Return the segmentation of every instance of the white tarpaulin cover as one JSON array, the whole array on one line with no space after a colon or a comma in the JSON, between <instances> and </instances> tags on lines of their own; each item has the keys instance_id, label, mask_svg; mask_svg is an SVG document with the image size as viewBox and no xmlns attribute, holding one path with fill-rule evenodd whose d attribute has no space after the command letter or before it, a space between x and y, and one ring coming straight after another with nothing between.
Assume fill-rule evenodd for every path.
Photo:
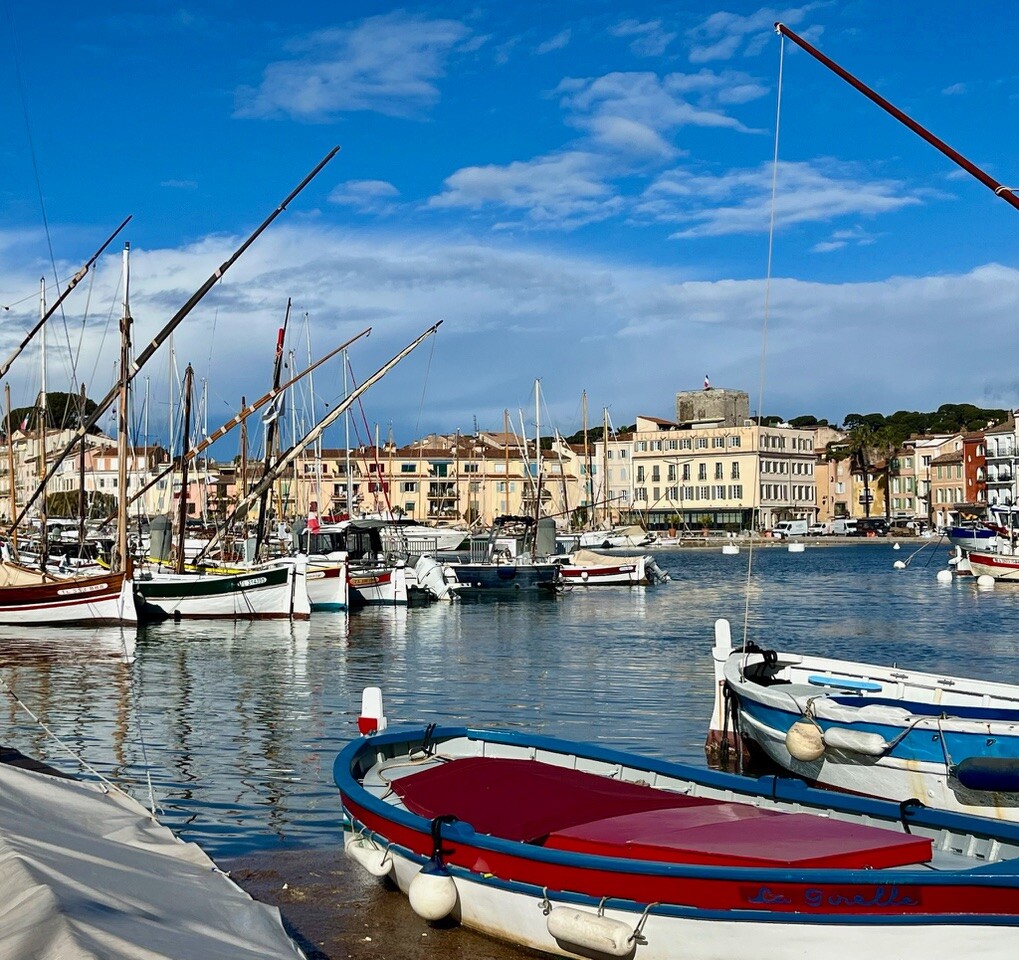
<instances>
[{"instance_id":1,"label":"white tarpaulin cover","mask_svg":"<svg viewBox=\"0 0 1019 960\"><path fill-rule=\"evenodd\" d=\"M58 778L0 764L0 957L10 960L206 960L287 960L305 957L285 932L277 910L253 900L216 867L198 845L182 843L135 801L116 791L106 794L91 784Z\"/></svg>"}]
</instances>

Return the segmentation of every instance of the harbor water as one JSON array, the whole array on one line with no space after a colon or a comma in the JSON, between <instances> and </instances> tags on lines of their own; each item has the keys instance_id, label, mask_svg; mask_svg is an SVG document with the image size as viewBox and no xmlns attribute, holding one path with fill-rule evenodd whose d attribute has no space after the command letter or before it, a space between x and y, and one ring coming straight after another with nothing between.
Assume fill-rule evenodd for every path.
<instances>
[{"instance_id":1,"label":"harbor water","mask_svg":"<svg viewBox=\"0 0 1019 960\"><path fill-rule=\"evenodd\" d=\"M134 660L122 658L120 631L5 630L0 635L0 668L6 686L0 742L69 773L89 777L77 757L148 805L154 798L162 822L221 861L299 852L305 866L320 857L335 865L341 842L339 801L331 776L335 755L355 734L362 687L382 686L390 724L442 722L520 729L603 744L700 765L712 698L711 648L715 618L729 618L735 641L744 634L769 647L1019 683L1019 584L980 589L970 577L939 583L935 575L949 566L946 546L903 540L900 550L883 541L841 545L809 543L801 554L776 546L731 556L714 549L657 551L656 558L673 580L653 588L574 589L556 598L441 604L420 608L371 608L352 614L316 614L306 623L164 623L139 632ZM446 956L435 935L405 951L390 941L385 956ZM490 946L487 956L516 956L510 948Z\"/></svg>"}]
</instances>

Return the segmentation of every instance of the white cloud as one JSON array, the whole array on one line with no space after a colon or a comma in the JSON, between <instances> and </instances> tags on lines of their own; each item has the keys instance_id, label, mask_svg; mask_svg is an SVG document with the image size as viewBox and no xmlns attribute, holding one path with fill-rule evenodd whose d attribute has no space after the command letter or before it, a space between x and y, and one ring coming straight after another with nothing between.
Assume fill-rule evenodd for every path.
<instances>
[{"instance_id":1,"label":"white cloud","mask_svg":"<svg viewBox=\"0 0 1019 960\"><path fill-rule=\"evenodd\" d=\"M662 176L647 189L636 213L657 220L688 225L671 236L676 239L762 232L768 230L771 212L772 166L765 164L753 169L731 171L719 176L693 174L685 170L674 170ZM775 222L779 228L806 222L824 222L848 215L873 216L920 204L923 198L936 195L929 191L909 191L898 181L863 179L854 169L832 162L816 161L812 163L781 163L779 167Z\"/></svg>"},{"instance_id":2,"label":"white cloud","mask_svg":"<svg viewBox=\"0 0 1019 960\"><path fill-rule=\"evenodd\" d=\"M534 51L536 55L544 55L565 48L569 43L573 32L569 29L564 29L554 36L540 44L536 47Z\"/></svg>"},{"instance_id":3,"label":"white cloud","mask_svg":"<svg viewBox=\"0 0 1019 960\"><path fill-rule=\"evenodd\" d=\"M959 82L948 86L941 91L945 95L952 96L965 94L969 88L967 84Z\"/></svg>"},{"instance_id":4,"label":"white cloud","mask_svg":"<svg viewBox=\"0 0 1019 960\"><path fill-rule=\"evenodd\" d=\"M636 38L630 43L630 51L639 56L656 57L662 56L676 34L663 28L662 22L658 20L643 22L633 19L627 19L609 29L610 34L620 37L632 37Z\"/></svg>"},{"instance_id":5,"label":"white cloud","mask_svg":"<svg viewBox=\"0 0 1019 960\"><path fill-rule=\"evenodd\" d=\"M869 246L876 243L876 237L858 225L850 229L833 231L828 240L819 242L811 248L811 252L820 253L832 252L849 247Z\"/></svg>"},{"instance_id":6,"label":"white cloud","mask_svg":"<svg viewBox=\"0 0 1019 960\"><path fill-rule=\"evenodd\" d=\"M443 192L428 201L428 206L434 208L462 207L476 210L490 206L502 209L522 211L529 222L537 226L573 227L607 218L621 211L621 201L606 178L608 168L603 158L589 152L569 151L501 166L493 165L467 167L457 171L445 180Z\"/></svg>"},{"instance_id":7,"label":"white cloud","mask_svg":"<svg viewBox=\"0 0 1019 960\"><path fill-rule=\"evenodd\" d=\"M672 73L662 77L650 72L617 72L594 78L570 78L562 82L556 91L572 125L586 132L595 146L613 151L669 159L678 149L664 138L686 126L727 129L750 132L741 122L724 111L723 104L749 101L766 93L763 87L747 75L729 71L721 74L703 70L695 74ZM624 125L633 133L632 140L619 135Z\"/></svg>"},{"instance_id":8,"label":"white cloud","mask_svg":"<svg viewBox=\"0 0 1019 960\"><path fill-rule=\"evenodd\" d=\"M360 212L367 213L388 214L397 207L393 202L399 195L399 190L392 184L386 181L374 180L359 180L357 181L348 181L337 186L329 195L328 200L332 203L353 208Z\"/></svg>"},{"instance_id":9,"label":"white cloud","mask_svg":"<svg viewBox=\"0 0 1019 960\"><path fill-rule=\"evenodd\" d=\"M350 351L355 372L361 380L437 319L445 319L437 338L412 355L364 398L369 422L393 422L398 443L430 430L468 427L476 414L482 427L501 429L503 409L528 405L534 378L543 377L545 398L560 430L572 432L584 388L595 407L609 406L615 423L631 422L637 412L669 416L676 390L698 386L708 368L713 383L753 390L758 381L764 288L762 280L700 279L692 272L629 265L532 246L481 244L432 233L412 236L293 223L266 231L179 328L174 340L180 365L191 361L210 389L210 429L235 414L242 393L250 398L263 393L287 296L293 296L293 317L309 313L313 353L320 356L371 323L374 333ZM856 284L807 282L778 277L772 283L767 370L794 370L796 375L770 378L765 408L792 417L804 412L836 419L866 401L869 410L934 409L946 400L1016 406L1017 384L1013 374L988 372L986 344L1010 340L1019 290L1019 270L990 263L966 273L880 279ZM238 238L212 237L180 249L133 250L132 299L136 343L144 344L230 254ZM104 256L97 271L79 370L94 398L106 393L116 347L120 253ZM23 292L28 299L4 313L0 345L5 356L35 318L34 291L48 260L44 238L36 237L34 259L22 237L11 246L0 232L0 267L8 293ZM34 346L11 372L15 407L30 401L36 389ZM334 403L343 390L339 368L331 363L315 376L320 400ZM163 352L140 376L150 377L153 397L166 397L167 367ZM85 298L76 294L68 302L68 322L74 348ZM838 364L838 357L880 341L867 364ZM914 357L922 340L925 360L910 364L908 378L896 374L895 357ZM166 403L154 401L150 429L159 432ZM64 365L54 353L50 387L56 391ZM958 337L960 320L981 337ZM58 271L66 279L80 264L64 263ZM302 331L298 357L307 356Z\"/></svg>"},{"instance_id":10,"label":"white cloud","mask_svg":"<svg viewBox=\"0 0 1019 960\"><path fill-rule=\"evenodd\" d=\"M269 118L283 116L309 121L325 121L349 111L373 111L394 116L418 116L440 98L436 81L444 75L447 57L470 36L468 28L457 21L413 16L399 11L358 21L355 25L323 30L292 40L286 47L292 58L267 65L259 88L239 88L235 116L247 118Z\"/></svg>"},{"instance_id":11,"label":"white cloud","mask_svg":"<svg viewBox=\"0 0 1019 960\"><path fill-rule=\"evenodd\" d=\"M802 22L807 15L820 7L822 3L809 3L805 6L794 8L762 8L748 15L741 15L725 12L716 12L686 33L691 45L689 56L691 63L705 63L711 61L732 59L741 49L745 55L755 55L761 52L774 37L774 23L781 22L793 27ZM808 32L815 37L821 32L818 27Z\"/></svg>"}]
</instances>

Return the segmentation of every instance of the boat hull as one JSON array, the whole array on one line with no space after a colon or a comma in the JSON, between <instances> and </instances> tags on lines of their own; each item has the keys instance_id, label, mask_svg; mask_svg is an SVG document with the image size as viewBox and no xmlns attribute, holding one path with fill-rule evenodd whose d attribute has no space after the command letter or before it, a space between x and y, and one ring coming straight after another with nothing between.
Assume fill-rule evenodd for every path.
<instances>
[{"instance_id":1,"label":"boat hull","mask_svg":"<svg viewBox=\"0 0 1019 960\"><path fill-rule=\"evenodd\" d=\"M0 587L0 625L101 625L136 624L138 619L135 606L132 580L123 574L105 573L98 576L79 577Z\"/></svg>"},{"instance_id":2,"label":"boat hull","mask_svg":"<svg viewBox=\"0 0 1019 960\"><path fill-rule=\"evenodd\" d=\"M446 565L447 571L451 572L459 586L458 596L462 599L485 594L511 595L516 594L554 594L559 580L559 565L554 563L491 563L451 562Z\"/></svg>"},{"instance_id":3,"label":"boat hull","mask_svg":"<svg viewBox=\"0 0 1019 960\"><path fill-rule=\"evenodd\" d=\"M368 568L352 565L348 570L349 606L354 607L373 605L403 606L408 604L408 590L406 568L401 565L379 568Z\"/></svg>"},{"instance_id":4,"label":"boat hull","mask_svg":"<svg viewBox=\"0 0 1019 960\"><path fill-rule=\"evenodd\" d=\"M307 587L311 611L343 611L349 608L349 596L346 561L322 563L309 562L307 572Z\"/></svg>"},{"instance_id":5,"label":"boat hull","mask_svg":"<svg viewBox=\"0 0 1019 960\"><path fill-rule=\"evenodd\" d=\"M969 567L974 576L988 575L999 581L1019 581L1019 556L1001 554L971 550L968 554Z\"/></svg>"},{"instance_id":6,"label":"boat hull","mask_svg":"<svg viewBox=\"0 0 1019 960\"><path fill-rule=\"evenodd\" d=\"M645 568L645 559L641 557L627 558L627 560L602 564L581 565L563 564L560 570L560 575L564 583L576 586L592 587L597 586L630 586L647 585L648 579Z\"/></svg>"},{"instance_id":7,"label":"boat hull","mask_svg":"<svg viewBox=\"0 0 1019 960\"><path fill-rule=\"evenodd\" d=\"M939 809L1019 823L1019 688L1009 685L942 677L918 672L798 655L731 652L726 630L714 649L716 697L707 747L709 754L725 740L735 748L732 730L758 745L773 763L815 785L901 802L914 798ZM813 759L789 739L791 727L803 721L821 734L824 750ZM1001 771L993 790L975 786L972 771L989 761ZM767 671L768 683L755 682L757 671ZM769 666L766 657L776 658Z\"/></svg>"},{"instance_id":8,"label":"boat hull","mask_svg":"<svg viewBox=\"0 0 1019 960\"><path fill-rule=\"evenodd\" d=\"M550 929L552 914L561 909L579 911L589 927L599 915L638 935L632 948L612 955L674 960L783 960L814 955L855 960L867 949L883 957L955 960L960 955L1010 956L1019 946L1019 878L1010 860L1002 872L970 879L963 870L941 873L924 865L887 870L784 867L779 869L602 856L504 839L456 822L439 828L442 865L452 878L456 897L448 915L467 926L521 946L559 956L605 956L582 941L565 940ZM607 750L507 732L439 729L428 734L386 733L351 743L337 759L334 774L352 830L346 841L348 855L359 861L358 848L371 847L378 861L392 860L391 879L414 903L412 887L435 850L432 820L386 801L386 783L381 776L390 760L395 771L417 750L418 764L429 759L419 750L426 737L444 765L459 757L521 758L578 771L582 770L636 785L649 782L665 791L690 789L670 779L692 774L717 795L780 805L787 800L799 810L824 807L827 795L791 781L756 781L639 758ZM903 837L896 806L860 798L843 798L845 814L890 823L893 836ZM1012 851L1019 829L922 810L912 831L967 824L1000 831ZM376 763L381 779L372 779Z\"/></svg>"},{"instance_id":9,"label":"boat hull","mask_svg":"<svg viewBox=\"0 0 1019 960\"><path fill-rule=\"evenodd\" d=\"M308 619L310 611L304 573L293 563L236 574L183 575L159 574L152 579L137 582L138 591L145 601L160 609L169 617L176 619L222 619L245 620L270 619Z\"/></svg>"}]
</instances>

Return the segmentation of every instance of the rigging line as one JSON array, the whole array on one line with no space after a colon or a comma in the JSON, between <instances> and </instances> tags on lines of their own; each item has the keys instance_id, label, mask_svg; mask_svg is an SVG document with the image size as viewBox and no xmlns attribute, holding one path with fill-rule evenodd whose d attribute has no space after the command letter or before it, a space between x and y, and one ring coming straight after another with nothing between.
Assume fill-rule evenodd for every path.
<instances>
[{"instance_id":1,"label":"rigging line","mask_svg":"<svg viewBox=\"0 0 1019 960\"><path fill-rule=\"evenodd\" d=\"M426 396L431 364L435 348L435 339L433 339L430 348L426 367L424 380L422 386L422 391L417 418L415 424L414 437L419 436L420 430L420 422Z\"/></svg>"},{"instance_id":2,"label":"rigging line","mask_svg":"<svg viewBox=\"0 0 1019 960\"><path fill-rule=\"evenodd\" d=\"M785 37L780 38L780 49L776 103L776 112L767 255L761 351L759 373L757 437L757 454L754 460L754 495L751 502L760 503L761 497L760 482L762 445L763 403L765 382L768 327L770 314L778 172L779 154L781 105L783 86L784 51ZM746 651L748 638L753 561L754 526L752 517L748 554L746 586L744 593L743 647ZM760 507L758 507L758 521L760 517Z\"/></svg>"},{"instance_id":3,"label":"rigging line","mask_svg":"<svg viewBox=\"0 0 1019 960\"><path fill-rule=\"evenodd\" d=\"M54 732L46 723L30 709L1 674L0 677L0 688L9 694L18 706L42 728L49 737L53 740L85 769L95 776L100 781L102 792L107 793L112 790L130 797L129 793L107 778L87 762L81 755L77 753Z\"/></svg>"}]
</instances>

